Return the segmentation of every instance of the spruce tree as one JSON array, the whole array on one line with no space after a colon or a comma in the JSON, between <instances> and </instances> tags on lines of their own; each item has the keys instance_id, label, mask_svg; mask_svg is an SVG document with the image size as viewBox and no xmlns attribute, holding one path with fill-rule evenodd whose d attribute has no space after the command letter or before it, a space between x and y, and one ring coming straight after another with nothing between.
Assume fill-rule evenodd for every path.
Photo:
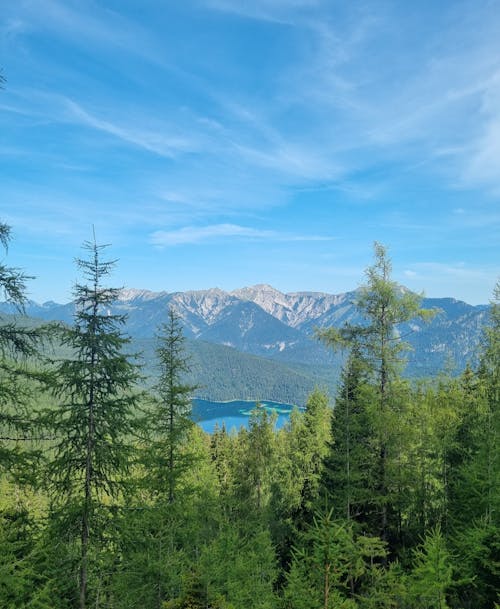
<instances>
[{"instance_id":1,"label":"spruce tree","mask_svg":"<svg viewBox=\"0 0 500 609\"><path fill-rule=\"evenodd\" d=\"M183 379L189 371L189 361L185 351L185 338L183 334L181 317L170 307L167 322L159 329L157 353L159 372L159 380L155 389L152 406L146 418L149 435L146 462L149 479L158 498L166 498L170 504L175 500L179 478L194 459L186 449L186 442L190 430L194 424L191 417L192 411L191 399L195 386L186 384Z\"/></svg>"},{"instance_id":2,"label":"spruce tree","mask_svg":"<svg viewBox=\"0 0 500 609\"><path fill-rule=\"evenodd\" d=\"M276 457L276 447L275 424L277 416L273 413L271 416L262 405L258 403L251 412L248 425L248 430L240 429L236 469L236 485L235 492L244 515L247 510L246 518L258 517L267 509L271 495L272 475Z\"/></svg>"},{"instance_id":3,"label":"spruce tree","mask_svg":"<svg viewBox=\"0 0 500 609\"><path fill-rule=\"evenodd\" d=\"M371 422L370 405L373 399L373 389L368 382L366 364L361 358L356 344L350 353L343 372L339 389L336 397L332 420L331 442L328 453L325 459L322 480L323 493L333 506L336 517L356 521L365 525L374 525L375 506L373 504L373 485L374 475L373 468L376 461L376 440Z\"/></svg>"},{"instance_id":4,"label":"spruce tree","mask_svg":"<svg viewBox=\"0 0 500 609\"><path fill-rule=\"evenodd\" d=\"M43 375L34 369L33 362L38 355L38 344L43 334L43 330L27 326L15 318L0 320L0 473L15 472L18 479L26 475L26 465L30 463L33 452L26 451L23 446L33 438L34 426L33 418L30 411L34 393L43 381ZM10 267L0 262L0 289L6 302L11 304L15 312L22 314L26 300L27 281L32 278L18 268ZM0 222L0 242L6 253L11 239L11 228L6 224Z\"/></svg>"},{"instance_id":5,"label":"spruce tree","mask_svg":"<svg viewBox=\"0 0 500 609\"><path fill-rule=\"evenodd\" d=\"M77 264L87 283L77 283L74 291L75 299L74 327L61 327L60 333L62 344L69 348L71 356L56 363L54 393L60 402L50 414L48 420L56 437L53 459L49 466L50 486L54 516L67 535L73 534L76 539L76 561L78 573L78 602L81 609L90 606L89 577L91 570L91 557L98 554L98 548L105 541L107 524L114 504L124 486L129 466L130 452L129 438L133 412L137 399L134 387L138 376L136 367L124 350L129 341L121 332L126 317L110 313L110 308L118 293L118 289L103 287L103 281L113 269L115 261L102 260L103 245L98 245L94 242L86 242L83 247L89 255L88 259L78 259Z\"/></svg>"}]
</instances>

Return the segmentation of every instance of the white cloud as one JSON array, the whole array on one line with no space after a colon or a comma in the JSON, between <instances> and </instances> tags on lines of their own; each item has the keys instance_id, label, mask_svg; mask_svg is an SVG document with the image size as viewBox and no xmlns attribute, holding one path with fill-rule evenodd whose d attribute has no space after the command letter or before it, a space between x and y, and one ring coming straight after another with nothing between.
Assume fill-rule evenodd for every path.
<instances>
[{"instance_id":1,"label":"white cloud","mask_svg":"<svg viewBox=\"0 0 500 609\"><path fill-rule=\"evenodd\" d=\"M10 92L12 103L0 105L0 109L25 117L31 117L35 123L48 122L59 124L68 123L85 127L110 135L126 143L170 159L182 153L199 151L202 145L202 138L198 135L189 134L181 132L179 128L159 119L153 119L144 111L135 114L129 113L126 122L122 114L113 120L103 118L83 107L81 103L63 95L34 89L15 89ZM121 114L115 111L115 115Z\"/></svg>"},{"instance_id":2,"label":"white cloud","mask_svg":"<svg viewBox=\"0 0 500 609\"><path fill-rule=\"evenodd\" d=\"M485 304L490 300L495 283L498 277L498 266L483 264L479 266L459 261L443 262L429 261L410 264L402 273L404 278L402 282L409 288L417 292L424 292L427 296L438 297L448 297L453 296L471 304Z\"/></svg>"},{"instance_id":3,"label":"white cloud","mask_svg":"<svg viewBox=\"0 0 500 609\"><path fill-rule=\"evenodd\" d=\"M11 6L7 3L0 8L6 19L7 31L19 35L33 30L48 31L63 38L70 38L73 44L84 46L97 45L104 49L117 50L121 53L139 56L157 64L161 56L160 47L149 32L133 21L125 18L120 13L107 8L100 8L96 2L83 3L66 0L46 0L42 2L27 0L20 0ZM11 13L15 16L8 18Z\"/></svg>"},{"instance_id":4,"label":"white cloud","mask_svg":"<svg viewBox=\"0 0 500 609\"><path fill-rule=\"evenodd\" d=\"M236 149L244 160L256 166L283 174L293 181L316 180L331 180L342 175L342 171L338 164L328 160L321 153L300 145L296 145L290 142L274 147L251 148L246 146L236 145Z\"/></svg>"},{"instance_id":5,"label":"white cloud","mask_svg":"<svg viewBox=\"0 0 500 609\"><path fill-rule=\"evenodd\" d=\"M184 227L174 230L166 231L160 230L151 234L150 238L151 244L162 247L198 243L207 241L231 238L237 238L255 240L292 241L320 241L329 240L332 238L313 235L309 236L305 235L289 235L270 230L264 230L233 224L226 223L200 227L190 226Z\"/></svg>"},{"instance_id":6,"label":"white cloud","mask_svg":"<svg viewBox=\"0 0 500 609\"><path fill-rule=\"evenodd\" d=\"M274 232L265 230L264 231L233 224L217 224L212 226L196 227L191 226L169 231L156 231L151 236L151 242L157 246L168 246L197 243L218 238L236 237L251 238L269 238L274 236Z\"/></svg>"},{"instance_id":7,"label":"white cloud","mask_svg":"<svg viewBox=\"0 0 500 609\"><path fill-rule=\"evenodd\" d=\"M289 25L293 24L293 16L295 12L303 9L309 10L321 4L321 0L218 0L204 0L203 4L208 8L217 11L229 13L244 18L265 21L285 25Z\"/></svg>"},{"instance_id":8,"label":"white cloud","mask_svg":"<svg viewBox=\"0 0 500 609\"><path fill-rule=\"evenodd\" d=\"M112 135L128 143L165 157L170 158L174 157L177 153L191 151L197 149L198 145L194 140L187 137L175 135L168 135L167 133L155 132L132 127L125 127L109 121L101 119L91 114L74 101L66 98L65 103L68 110L67 118L78 123Z\"/></svg>"}]
</instances>

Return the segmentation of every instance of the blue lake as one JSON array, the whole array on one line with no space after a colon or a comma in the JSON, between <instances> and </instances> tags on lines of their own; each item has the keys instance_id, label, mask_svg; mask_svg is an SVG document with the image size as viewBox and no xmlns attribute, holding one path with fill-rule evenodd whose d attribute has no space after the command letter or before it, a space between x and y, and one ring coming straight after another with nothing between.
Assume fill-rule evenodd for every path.
<instances>
[{"instance_id":1,"label":"blue lake","mask_svg":"<svg viewBox=\"0 0 500 609\"><path fill-rule=\"evenodd\" d=\"M202 428L205 432L212 433L216 424L220 427L224 423L228 433L233 428L237 430L241 427L248 427L249 418L251 410L255 408L256 401L235 400L224 402L218 402L197 398L192 399L193 409L193 418ZM283 427L289 419L289 416L295 406L267 400L259 402L269 413L277 413L276 429Z\"/></svg>"}]
</instances>

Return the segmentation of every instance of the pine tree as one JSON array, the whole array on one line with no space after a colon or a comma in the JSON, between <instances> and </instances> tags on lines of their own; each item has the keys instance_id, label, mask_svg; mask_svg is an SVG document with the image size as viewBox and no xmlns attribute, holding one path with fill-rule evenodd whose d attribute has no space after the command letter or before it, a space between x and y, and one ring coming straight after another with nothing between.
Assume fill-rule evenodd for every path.
<instances>
[{"instance_id":1,"label":"pine tree","mask_svg":"<svg viewBox=\"0 0 500 609\"><path fill-rule=\"evenodd\" d=\"M232 454L234 441L227 432L224 421L221 427L216 423L214 430L210 438L210 449L211 459L217 476L218 484L218 491L223 510L229 510L228 499L234 483L233 472Z\"/></svg>"},{"instance_id":2,"label":"pine tree","mask_svg":"<svg viewBox=\"0 0 500 609\"><path fill-rule=\"evenodd\" d=\"M273 609L278 606L274 588L277 574L275 554L269 532L264 528L254 524L239 531L233 523L222 526L215 538L203 548L200 561L201 583L209 601L199 606L218 608Z\"/></svg>"},{"instance_id":3,"label":"pine tree","mask_svg":"<svg viewBox=\"0 0 500 609\"><path fill-rule=\"evenodd\" d=\"M486 345L482 355L479 376L485 391L485 398L486 406L483 411L483 422L480 442L481 446L479 460L483 462L480 466L485 471L484 482L481 486L482 492L485 496L484 509L484 517L489 524L494 523L498 525L500 518L500 461L497 443L500 435L500 279L495 286L490 312L490 325L486 329Z\"/></svg>"},{"instance_id":4,"label":"pine tree","mask_svg":"<svg viewBox=\"0 0 500 609\"><path fill-rule=\"evenodd\" d=\"M185 443L190 430L194 424L191 417L192 411L191 397L196 387L183 383L183 378L189 371L189 361L185 353L185 340L182 329L181 317L170 307L167 323L162 326L158 339L157 353L160 376L157 384L152 407L147 416L148 431L150 435L146 458L148 477L152 483L152 487L159 497L165 497L171 504L175 499L178 481L183 472L193 462L193 456L186 451Z\"/></svg>"},{"instance_id":5,"label":"pine tree","mask_svg":"<svg viewBox=\"0 0 500 609\"><path fill-rule=\"evenodd\" d=\"M95 244L95 240L82 246L89 254L89 259L78 259L77 264L88 283L78 283L75 288L75 326L61 328L61 342L70 349L72 355L56 364L54 394L61 402L47 417L57 439L54 448L54 457L49 467L51 497L55 517L66 532L73 532L76 538L78 574L78 601L81 609L89 606L89 582L90 560L104 541L112 502L118 498L125 484L131 450L128 437L131 432L132 411L138 401L134 386L138 377L136 366L123 351L129 340L122 335L121 328L125 321L125 316L111 314L109 308L117 296L118 289L103 287L102 283L112 270L116 261L103 261L100 256L105 246Z\"/></svg>"},{"instance_id":6,"label":"pine tree","mask_svg":"<svg viewBox=\"0 0 500 609\"><path fill-rule=\"evenodd\" d=\"M30 459L28 453L20 447L33 437L33 421L29 411L35 387L43 380L43 376L31 368L28 362L38 356L37 347L43 332L34 328L24 327L17 322L1 320L0 325L0 471L24 475L20 470L25 470L21 465ZM26 298L26 283L30 277L20 270L0 263L0 289L6 302L11 303L18 312L22 313ZM11 236L11 228L7 225L0 222L0 243L7 252Z\"/></svg>"},{"instance_id":7,"label":"pine tree","mask_svg":"<svg viewBox=\"0 0 500 609\"><path fill-rule=\"evenodd\" d=\"M333 506L336 517L349 520L353 519L360 523L373 526L373 517L376 509L373 503L373 483L374 477L373 466L376 461L376 440L371 419L370 405L373 400L373 389L368 383L366 363L361 358L356 344L348 357L336 398L332 421L331 441L329 450L325 459L322 480L323 494L326 494Z\"/></svg>"}]
</instances>

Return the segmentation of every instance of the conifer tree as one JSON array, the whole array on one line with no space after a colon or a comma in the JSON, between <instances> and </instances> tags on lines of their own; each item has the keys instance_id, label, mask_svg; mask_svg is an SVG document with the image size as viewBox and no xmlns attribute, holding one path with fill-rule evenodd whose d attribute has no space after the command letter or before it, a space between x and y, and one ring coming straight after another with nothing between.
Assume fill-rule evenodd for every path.
<instances>
[{"instance_id":1,"label":"conifer tree","mask_svg":"<svg viewBox=\"0 0 500 609\"><path fill-rule=\"evenodd\" d=\"M432 609L448 609L446 598L446 592L451 587L453 569L451 563L451 558L446 546L444 538L438 525L428 533L420 546L414 550L414 566L411 576L409 589L411 598L410 607Z\"/></svg>"},{"instance_id":2,"label":"conifer tree","mask_svg":"<svg viewBox=\"0 0 500 609\"><path fill-rule=\"evenodd\" d=\"M216 423L215 427L210 439L210 449L211 459L217 476L218 484L218 491L223 510L229 509L228 503L229 495L234 485L232 455L234 441L227 432L224 421L221 427Z\"/></svg>"},{"instance_id":3,"label":"conifer tree","mask_svg":"<svg viewBox=\"0 0 500 609\"><path fill-rule=\"evenodd\" d=\"M391 506L391 493L388 462L394 433L398 430L397 414L394 403L392 390L398 377L402 363L401 354L408 346L396 330L397 325L418 317L424 320L430 319L435 312L420 308L421 297L413 293L404 290L391 279L392 266L385 247L376 242L374 246L375 263L366 270L367 282L360 290L355 305L363 320L358 324L346 324L339 329L329 328L319 332L319 338L334 348L343 347L351 348L355 345L360 354L370 367L376 390L377 413L372 422L377 424L378 448L376 483L376 500L379 506L379 531L383 540L387 540L389 532L389 513Z\"/></svg>"},{"instance_id":4,"label":"conifer tree","mask_svg":"<svg viewBox=\"0 0 500 609\"><path fill-rule=\"evenodd\" d=\"M101 255L106 246L98 245L94 242L86 242L83 247L89 254L88 259L78 259L77 264L87 282L76 284L74 327L61 327L61 342L71 350L71 356L56 363L54 394L61 402L47 417L57 439L54 448L54 457L49 466L51 496L54 515L62 529L73 533L76 539L76 560L78 572L78 602L81 609L90 606L89 591L89 576L92 557L106 538L106 524L110 515L109 508L118 497L124 486L129 466L130 448L128 436L131 432L132 410L138 401L134 386L138 376L136 366L123 350L129 341L120 331L126 317L113 314L108 310L117 296L119 290L102 286L116 261L103 261Z\"/></svg>"},{"instance_id":5,"label":"conifer tree","mask_svg":"<svg viewBox=\"0 0 500 609\"><path fill-rule=\"evenodd\" d=\"M153 489L159 497L165 497L170 504L175 500L177 481L185 469L192 463L193 457L186 451L185 442L194 423L191 418L192 408L191 399L195 386L185 384L183 380L184 375L189 372L189 362L185 352L185 340L180 316L170 307L167 321L160 329L157 352L160 376L157 384L152 407L147 417L148 428L151 436L148 442L147 459L148 477L152 481Z\"/></svg>"},{"instance_id":6,"label":"conifer tree","mask_svg":"<svg viewBox=\"0 0 500 609\"><path fill-rule=\"evenodd\" d=\"M287 425L277 433L275 468L273 475L271 504L272 516L270 525L279 560L284 567L288 566L291 556L291 547L296 536L312 519L314 509L317 504L322 475L324 458L328 451L332 412L327 395L317 389L312 392L307 401L305 411L294 410Z\"/></svg>"},{"instance_id":7,"label":"conifer tree","mask_svg":"<svg viewBox=\"0 0 500 609\"><path fill-rule=\"evenodd\" d=\"M486 407L483 412L483 423L480 443L483 463L480 467L485 471L485 482L482 486L483 493L486 497L484 504L484 517L489 524L495 523L497 527L500 522L500 462L498 448L498 439L500 435L500 279L495 286L490 312L490 324L486 329L486 345L482 355L479 376L485 389L485 395Z\"/></svg>"},{"instance_id":8,"label":"conifer tree","mask_svg":"<svg viewBox=\"0 0 500 609\"><path fill-rule=\"evenodd\" d=\"M464 607L484 608L491 607L497 598L499 570L498 554L500 545L500 464L498 446L498 438L500 434L500 283L496 286L490 312L490 322L485 331L485 342L478 373L467 370L461 378L462 392L461 424L457 428L450 460L453 478L450 484L449 503L450 520L453 533L454 550L461 558L457 562L460 584L457 588Z\"/></svg>"},{"instance_id":9,"label":"conifer tree","mask_svg":"<svg viewBox=\"0 0 500 609\"><path fill-rule=\"evenodd\" d=\"M244 511L248 510L247 516L258 516L268 505L271 494L272 475L276 454L276 441L274 429L277 415L270 415L263 406L258 403L250 414L248 431L242 429L239 434L238 457L235 476L237 481L236 494Z\"/></svg>"},{"instance_id":10,"label":"conifer tree","mask_svg":"<svg viewBox=\"0 0 500 609\"><path fill-rule=\"evenodd\" d=\"M29 412L35 387L43 380L43 375L35 370L29 362L38 356L37 346L43 334L43 330L21 325L16 321L8 321L0 320L0 473L14 471L24 477L26 468L22 466L29 463L29 453L20 447L33 437L33 418ZM0 288L5 301L11 304L18 313L23 313L26 296L27 281L32 278L19 269L0 263ZM11 228L6 224L0 222L0 243L7 253L11 237Z\"/></svg>"},{"instance_id":11,"label":"conifer tree","mask_svg":"<svg viewBox=\"0 0 500 609\"><path fill-rule=\"evenodd\" d=\"M374 477L373 466L376 461L376 440L371 422L370 405L373 399L373 389L368 383L366 363L361 359L357 345L354 345L343 372L333 412L330 448L325 459L322 480L322 487L334 509L337 518L353 519L363 524L372 526L375 509L373 502L373 481Z\"/></svg>"},{"instance_id":12,"label":"conifer tree","mask_svg":"<svg viewBox=\"0 0 500 609\"><path fill-rule=\"evenodd\" d=\"M300 535L299 544L293 549L293 558L287 578L287 585L284 591L285 607L289 609L354 609L358 606L356 599L364 587L373 587L381 575L377 564L386 556L385 543L375 537L355 536L353 523L345 520L335 520L332 509L317 511L312 521ZM369 588L366 594L370 594Z\"/></svg>"}]
</instances>

